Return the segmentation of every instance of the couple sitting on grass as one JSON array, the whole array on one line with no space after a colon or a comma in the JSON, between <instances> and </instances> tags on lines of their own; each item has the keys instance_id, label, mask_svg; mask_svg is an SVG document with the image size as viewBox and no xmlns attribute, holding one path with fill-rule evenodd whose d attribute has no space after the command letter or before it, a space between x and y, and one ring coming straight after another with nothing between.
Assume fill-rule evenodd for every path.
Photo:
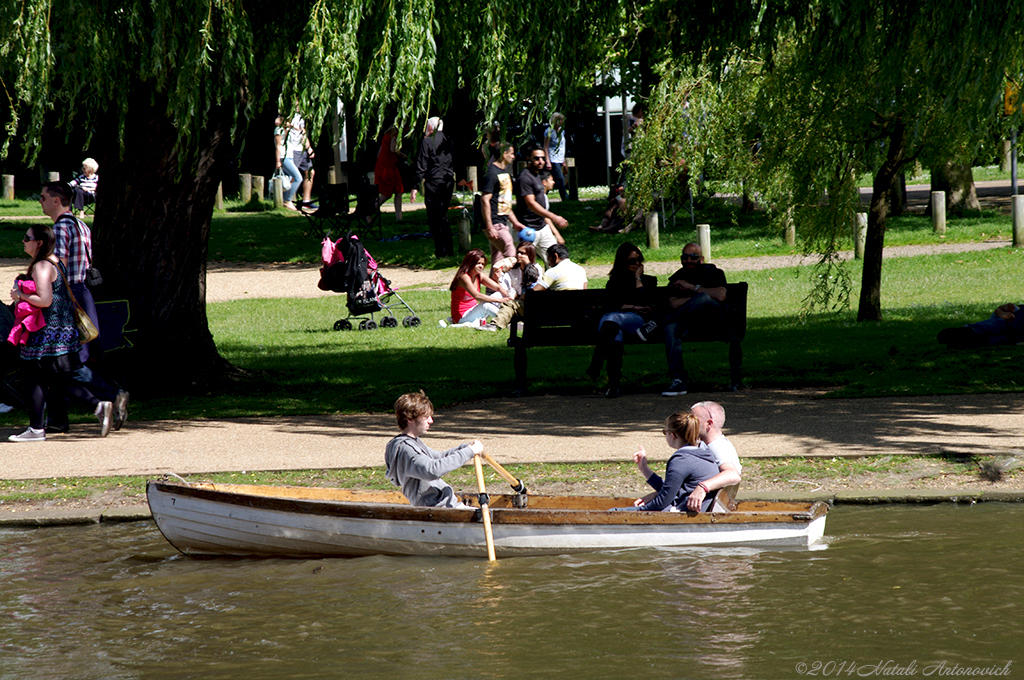
<instances>
[{"instance_id":1,"label":"couple sitting on grass","mask_svg":"<svg viewBox=\"0 0 1024 680\"><path fill-rule=\"evenodd\" d=\"M648 464L643 446L634 454L634 462L654 492L636 501L633 507L614 510L703 512L709 509L714 499L714 491L739 482L741 469L736 450L721 432L725 411L718 403L707 401L669 416L663 431L667 443L674 451L667 464L664 479L653 472ZM433 423L433 405L422 390L403 395L395 402L395 413L401 433L389 442L385 451L386 476L414 506L465 508L442 476L464 465L483 451L483 445L478 439L441 452L430 449L421 439Z\"/></svg>"}]
</instances>

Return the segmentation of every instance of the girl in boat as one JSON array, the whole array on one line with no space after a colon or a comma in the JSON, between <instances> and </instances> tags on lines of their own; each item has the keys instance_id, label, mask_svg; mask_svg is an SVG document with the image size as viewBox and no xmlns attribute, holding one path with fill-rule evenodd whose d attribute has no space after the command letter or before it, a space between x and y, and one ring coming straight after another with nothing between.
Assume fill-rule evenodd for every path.
<instances>
[{"instance_id":1,"label":"girl in boat","mask_svg":"<svg viewBox=\"0 0 1024 680\"><path fill-rule=\"evenodd\" d=\"M441 477L466 463L482 452L483 446L479 439L442 452L435 451L424 444L420 437L426 433L432 423L433 405L421 389L418 393L403 394L395 403L395 412L401 433L389 442L385 450L386 476L394 485L399 487L411 505L455 508L468 507L458 501L452 488Z\"/></svg>"},{"instance_id":2,"label":"girl in boat","mask_svg":"<svg viewBox=\"0 0 1024 680\"><path fill-rule=\"evenodd\" d=\"M703 481L718 474L719 468L708 448L699 446L699 421L690 409L672 414L666 419L663 431L668 445L675 450L667 463L664 479L652 471L647 462L646 453L642 444L634 455L634 460L639 470L655 493L636 501L634 508L624 508L642 511L685 511L688 497L692 491L702 485ZM715 498L710 493L701 505L701 512L708 511Z\"/></svg>"}]
</instances>

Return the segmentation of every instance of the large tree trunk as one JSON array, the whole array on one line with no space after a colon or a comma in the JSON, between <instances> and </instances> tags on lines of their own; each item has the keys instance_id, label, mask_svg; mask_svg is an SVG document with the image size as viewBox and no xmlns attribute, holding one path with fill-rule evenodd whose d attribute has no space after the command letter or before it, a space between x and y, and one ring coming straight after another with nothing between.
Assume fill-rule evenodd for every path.
<instances>
[{"instance_id":1,"label":"large tree trunk","mask_svg":"<svg viewBox=\"0 0 1024 680\"><path fill-rule=\"evenodd\" d=\"M949 161L931 169L931 191L941 191L946 192L946 210L950 213L962 213L966 211L980 211L981 207L977 197L971 165L967 163L956 163ZM930 200L926 214L931 214L931 205Z\"/></svg>"},{"instance_id":2,"label":"large tree trunk","mask_svg":"<svg viewBox=\"0 0 1024 680\"><path fill-rule=\"evenodd\" d=\"M207 321L205 291L208 236L214 201L223 170L236 152L229 138L233 112L223 108L209 110L204 129L196 131L200 156L181 170L180 165L186 163L176 151L180 133L165 116L165 103L159 96L152 102L150 89L139 87L125 118L125 150L122 160L104 163L103 190L99 192L94 233L95 264L103 273L104 283L99 295L106 299L129 299L136 371L144 380L133 380L134 390L148 385L159 392L205 390L237 372L216 350Z\"/></svg>"},{"instance_id":3,"label":"large tree trunk","mask_svg":"<svg viewBox=\"0 0 1024 680\"><path fill-rule=\"evenodd\" d=\"M885 227L889 209L889 195L894 179L906 163L906 130L903 121L896 121L892 126L889 136L887 155L873 178L873 192L868 218L861 289L857 321L876 321L881 319L881 309L880 296Z\"/></svg>"}]
</instances>

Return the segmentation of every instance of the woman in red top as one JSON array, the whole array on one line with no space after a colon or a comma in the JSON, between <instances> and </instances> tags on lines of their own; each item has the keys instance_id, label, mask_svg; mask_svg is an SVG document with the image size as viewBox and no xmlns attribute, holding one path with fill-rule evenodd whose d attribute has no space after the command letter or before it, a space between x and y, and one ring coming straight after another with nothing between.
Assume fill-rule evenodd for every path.
<instances>
[{"instance_id":1,"label":"woman in red top","mask_svg":"<svg viewBox=\"0 0 1024 680\"><path fill-rule=\"evenodd\" d=\"M510 293L483 272L488 259L481 249L472 249L467 253L450 286L451 296L451 317L453 323L470 323L496 314L500 303L511 299ZM490 295L481 292L480 283L497 292Z\"/></svg>"},{"instance_id":2,"label":"woman in red top","mask_svg":"<svg viewBox=\"0 0 1024 680\"><path fill-rule=\"evenodd\" d=\"M386 202L394 194L394 201L396 221L402 222L402 197L404 189L398 165L399 158L405 159L407 156L398 149L398 128L393 125L385 133L381 143L374 171L374 180L378 190L378 207Z\"/></svg>"}]
</instances>

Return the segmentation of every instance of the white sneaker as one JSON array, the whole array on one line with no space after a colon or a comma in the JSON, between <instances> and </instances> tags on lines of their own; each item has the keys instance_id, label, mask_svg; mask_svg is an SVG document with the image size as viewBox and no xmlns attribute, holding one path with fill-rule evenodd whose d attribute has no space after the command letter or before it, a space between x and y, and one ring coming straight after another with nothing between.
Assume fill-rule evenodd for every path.
<instances>
[{"instance_id":1,"label":"white sneaker","mask_svg":"<svg viewBox=\"0 0 1024 680\"><path fill-rule=\"evenodd\" d=\"M687 394L687 387L685 382L679 379L673 379L668 388L660 394L668 397L675 396L679 396Z\"/></svg>"},{"instance_id":2,"label":"white sneaker","mask_svg":"<svg viewBox=\"0 0 1024 680\"><path fill-rule=\"evenodd\" d=\"M443 319L438 321L439 327L442 328L446 328L449 324L444 320Z\"/></svg>"},{"instance_id":3,"label":"white sneaker","mask_svg":"<svg viewBox=\"0 0 1024 680\"><path fill-rule=\"evenodd\" d=\"M109 433L112 425L113 417L113 404L109 401L104 401L99 403L96 409L95 414L101 425L101 437L106 437Z\"/></svg>"},{"instance_id":4,"label":"white sneaker","mask_svg":"<svg viewBox=\"0 0 1024 680\"><path fill-rule=\"evenodd\" d=\"M45 441L45 430L41 429L37 430L29 426L25 431L19 434L9 436L9 441L14 442Z\"/></svg>"}]
</instances>

